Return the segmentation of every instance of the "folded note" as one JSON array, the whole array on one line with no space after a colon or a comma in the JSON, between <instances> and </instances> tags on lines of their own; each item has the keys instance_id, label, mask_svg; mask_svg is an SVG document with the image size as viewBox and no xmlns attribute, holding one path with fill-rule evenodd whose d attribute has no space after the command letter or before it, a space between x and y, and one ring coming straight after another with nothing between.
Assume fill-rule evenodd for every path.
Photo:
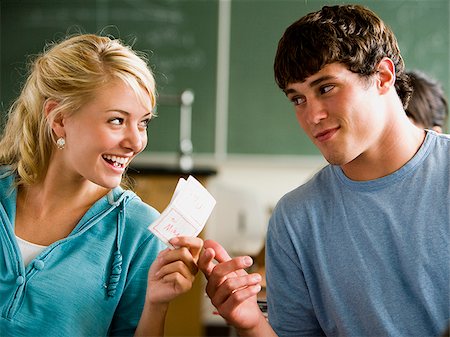
<instances>
[{"instance_id":1,"label":"folded note","mask_svg":"<svg viewBox=\"0 0 450 337\"><path fill-rule=\"evenodd\" d=\"M187 180L180 178L176 187L170 203L157 219L147 228L168 246L173 249L174 248L169 242L170 239L177 236L197 236L204 227L216 203L214 198L194 177L189 176Z\"/></svg>"}]
</instances>

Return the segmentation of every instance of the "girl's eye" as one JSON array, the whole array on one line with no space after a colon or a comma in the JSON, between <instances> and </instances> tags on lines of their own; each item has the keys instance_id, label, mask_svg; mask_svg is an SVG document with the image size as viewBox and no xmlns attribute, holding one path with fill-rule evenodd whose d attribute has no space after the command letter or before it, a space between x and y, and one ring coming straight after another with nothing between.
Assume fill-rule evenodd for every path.
<instances>
[{"instance_id":1,"label":"girl's eye","mask_svg":"<svg viewBox=\"0 0 450 337\"><path fill-rule=\"evenodd\" d=\"M302 104L306 101L304 97L295 97L290 100L295 104L293 105L298 105Z\"/></svg>"},{"instance_id":2,"label":"girl's eye","mask_svg":"<svg viewBox=\"0 0 450 337\"><path fill-rule=\"evenodd\" d=\"M327 93L333 89L334 87L334 85L326 85L320 88L321 95L322 94L323 94Z\"/></svg>"},{"instance_id":3,"label":"girl's eye","mask_svg":"<svg viewBox=\"0 0 450 337\"><path fill-rule=\"evenodd\" d=\"M123 118L113 118L108 121L112 124L117 125L122 125L123 123Z\"/></svg>"},{"instance_id":4,"label":"girl's eye","mask_svg":"<svg viewBox=\"0 0 450 337\"><path fill-rule=\"evenodd\" d=\"M143 120L140 122L140 126L143 128L147 128L150 122L150 118L148 119Z\"/></svg>"}]
</instances>

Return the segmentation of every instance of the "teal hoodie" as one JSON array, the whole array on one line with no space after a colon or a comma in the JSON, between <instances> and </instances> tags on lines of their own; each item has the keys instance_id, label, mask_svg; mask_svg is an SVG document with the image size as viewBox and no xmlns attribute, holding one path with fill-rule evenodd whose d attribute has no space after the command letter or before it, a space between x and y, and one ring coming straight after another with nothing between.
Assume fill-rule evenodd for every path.
<instances>
[{"instance_id":1,"label":"teal hoodie","mask_svg":"<svg viewBox=\"0 0 450 337\"><path fill-rule=\"evenodd\" d=\"M141 314L145 299L148 269L164 246L147 228L159 215L157 211L143 202L136 194L118 187L96 202L85 214L69 236L50 245L35 258L28 266L24 265L14 232L14 225L17 192L13 184L15 176L5 167L0 167L0 336L102 336L111 335L124 336L133 335Z\"/></svg>"}]
</instances>

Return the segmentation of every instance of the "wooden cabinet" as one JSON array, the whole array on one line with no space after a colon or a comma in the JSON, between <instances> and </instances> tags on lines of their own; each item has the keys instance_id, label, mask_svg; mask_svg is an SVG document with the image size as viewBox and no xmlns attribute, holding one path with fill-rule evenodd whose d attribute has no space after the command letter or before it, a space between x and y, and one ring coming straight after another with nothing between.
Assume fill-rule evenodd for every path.
<instances>
[{"instance_id":1,"label":"wooden cabinet","mask_svg":"<svg viewBox=\"0 0 450 337\"><path fill-rule=\"evenodd\" d=\"M155 208L161 213L169 203L180 177L188 178L189 174L193 176L206 187L208 178L216 172L208 169L193 171L188 174L185 174L176 170L158 169L154 168L150 169L140 168L134 172L127 174L135 183L134 191L140 196L142 200ZM196 277L193 287L189 292L172 301L170 305L166 322L165 331L165 336L203 336L204 334L201 318L201 305L205 290L204 289L203 274L199 273Z\"/></svg>"}]
</instances>

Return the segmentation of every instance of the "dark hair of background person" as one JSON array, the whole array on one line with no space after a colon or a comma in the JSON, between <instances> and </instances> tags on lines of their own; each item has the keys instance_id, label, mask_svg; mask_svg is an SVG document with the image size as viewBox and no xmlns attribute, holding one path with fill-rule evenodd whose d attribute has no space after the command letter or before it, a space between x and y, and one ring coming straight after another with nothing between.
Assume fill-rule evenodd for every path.
<instances>
[{"instance_id":1,"label":"dark hair of background person","mask_svg":"<svg viewBox=\"0 0 450 337\"><path fill-rule=\"evenodd\" d=\"M407 72L413 92L406 110L407 116L418 126L428 129L434 129L439 132L446 130L446 124L448 116L448 103L443 89L440 83L422 71L415 70Z\"/></svg>"}]
</instances>

